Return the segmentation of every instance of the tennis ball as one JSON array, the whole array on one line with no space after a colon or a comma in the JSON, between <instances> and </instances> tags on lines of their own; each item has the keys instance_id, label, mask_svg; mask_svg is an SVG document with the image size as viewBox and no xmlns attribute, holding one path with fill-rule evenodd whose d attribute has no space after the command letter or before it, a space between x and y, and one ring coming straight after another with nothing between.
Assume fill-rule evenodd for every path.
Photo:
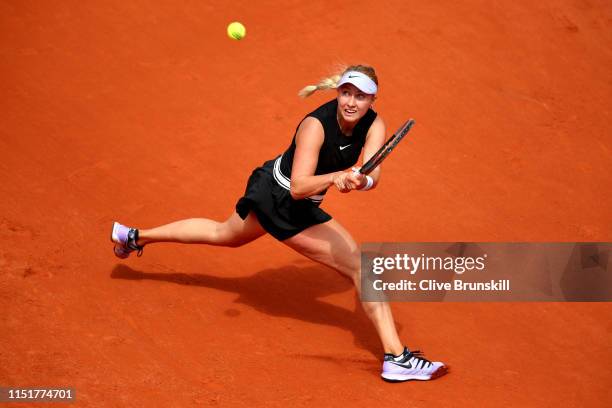
<instances>
[{"instance_id":1,"label":"tennis ball","mask_svg":"<svg viewBox=\"0 0 612 408\"><path fill-rule=\"evenodd\" d=\"M245 37L246 33L246 29L244 25L239 22L233 22L228 25L227 30L227 34L230 39L239 40L243 39Z\"/></svg>"}]
</instances>

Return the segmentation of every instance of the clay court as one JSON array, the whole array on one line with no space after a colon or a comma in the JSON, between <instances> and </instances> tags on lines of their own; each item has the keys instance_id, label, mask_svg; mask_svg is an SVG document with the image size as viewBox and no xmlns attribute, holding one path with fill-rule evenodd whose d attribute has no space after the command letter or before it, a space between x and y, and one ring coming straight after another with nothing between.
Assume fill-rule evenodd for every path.
<instances>
[{"instance_id":1,"label":"clay court","mask_svg":"<svg viewBox=\"0 0 612 408\"><path fill-rule=\"evenodd\" d=\"M373 192L344 194L330 190L322 206L361 242L493 241L612 241L612 136L612 6L603 0L485 1L286 2L114 1L0 1L0 73L2 125L0 133L0 387L74 387L79 407L291 406L532 407L603 407L612 405L612 307L610 303L393 303L395 318L406 343L451 366L451 373L434 381L391 384L380 381L381 345L350 284L333 271L310 261L268 236L237 249L161 244L123 262L113 256L109 233L112 221L146 227L190 217L224 219L231 214L252 169L286 149L302 116L336 95L331 92L298 99L297 90L331 73L341 64L366 63L376 67L381 89L375 106L391 132L411 116L418 124L385 163L380 185ZM235 19L245 24L248 34L242 42L228 39L225 29Z\"/></svg>"}]
</instances>

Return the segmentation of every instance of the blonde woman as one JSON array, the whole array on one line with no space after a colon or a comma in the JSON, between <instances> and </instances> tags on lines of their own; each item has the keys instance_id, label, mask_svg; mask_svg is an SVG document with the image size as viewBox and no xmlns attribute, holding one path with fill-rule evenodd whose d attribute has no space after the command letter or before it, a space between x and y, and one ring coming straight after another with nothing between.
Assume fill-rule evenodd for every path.
<instances>
[{"instance_id":1,"label":"blonde woman","mask_svg":"<svg viewBox=\"0 0 612 408\"><path fill-rule=\"evenodd\" d=\"M365 162L381 147L385 139L385 123L372 108L378 89L378 80L373 68L363 65L349 66L343 73L323 80L317 85L306 86L298 95L305 97L318 90L337 89L337 96L307 115L298 126L290 146L285 152L254 170L248 181L244 196L238 200L235 211L227 220L220 222L202 218L187 219L150 229L136 229L114 222L111 236L116 257L126 258L134 251L141 255L144 246L158 242L192 243L236 247L246 244L267 233L308 258L333 268L352 280L358 292L360 287L360 254L358 246L348 231L319 206L330 186L344 193L369 190L376 187L380 178L380 167L367 176L351 170L363 150ZM377 330L384 352L382 378L388 381L430 380L447 372L444 364L427 360L417 351L411 351L400 341L389 304L383 302L362 302L363 308Z\"/></svg>"}]
</instances>

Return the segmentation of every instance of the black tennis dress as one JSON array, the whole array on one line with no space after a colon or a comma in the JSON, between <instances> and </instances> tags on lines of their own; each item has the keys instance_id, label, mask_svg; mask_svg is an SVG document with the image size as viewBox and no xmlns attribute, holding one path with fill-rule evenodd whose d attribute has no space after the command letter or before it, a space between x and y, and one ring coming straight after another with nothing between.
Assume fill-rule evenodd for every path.
<instances>
[{"instance_id":1,"label":"black tennis dress","mask_svg":"<svg viewBox=\"0 0 612 408\"><path fill-rule=\"evenodd\" d=\"M249 178L245 193L236 204L236 210L241 218L245 219L250 211L254 211L262 227L279 241L292 237L311 226L329 221L332 217L319 207L327 191L297 201L290 196L290 185L291 173L296 144L294 135L291 145L283 154L255 169ZM320 150L315 175L320 175L348 169L356 163L361 153L368 132L377 114L371 109L361 118L354 128L351 136L344 136L337 121L338 102L335 98L304 117L314 117L320 121L324 129L324 140Z\"/></svg>"}]
</instances>

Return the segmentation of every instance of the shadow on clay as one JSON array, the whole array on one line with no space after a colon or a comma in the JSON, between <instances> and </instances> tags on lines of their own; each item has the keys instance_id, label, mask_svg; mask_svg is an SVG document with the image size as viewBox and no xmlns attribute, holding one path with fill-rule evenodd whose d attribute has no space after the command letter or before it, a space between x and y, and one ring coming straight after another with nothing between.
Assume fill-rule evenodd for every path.
<instances>
[{"instance_id":1,"label":"shadow on clay","mask_svg":"<svg viewBox=\"0 0 612 408\"><path fill-rule=\"evenodd\" d=\"M323 297L353 289L352 284L332 271L315 266L305 267L289 266L263 270L249 277L223 277L205 274L165 273L153 273L137 271L125 265L119 264L113 270L110 276L114 279L164 281L182 285L199 286L237 294L239 296L235 302L247 305L260 312L273 316L285 317L316 324L328 325L350 331L354 336L356 346L368 351L378 358L383 354L378 337L373 326L356 300L355 311L336 306L319 299Z\"/></svg>"}]
</instances>

